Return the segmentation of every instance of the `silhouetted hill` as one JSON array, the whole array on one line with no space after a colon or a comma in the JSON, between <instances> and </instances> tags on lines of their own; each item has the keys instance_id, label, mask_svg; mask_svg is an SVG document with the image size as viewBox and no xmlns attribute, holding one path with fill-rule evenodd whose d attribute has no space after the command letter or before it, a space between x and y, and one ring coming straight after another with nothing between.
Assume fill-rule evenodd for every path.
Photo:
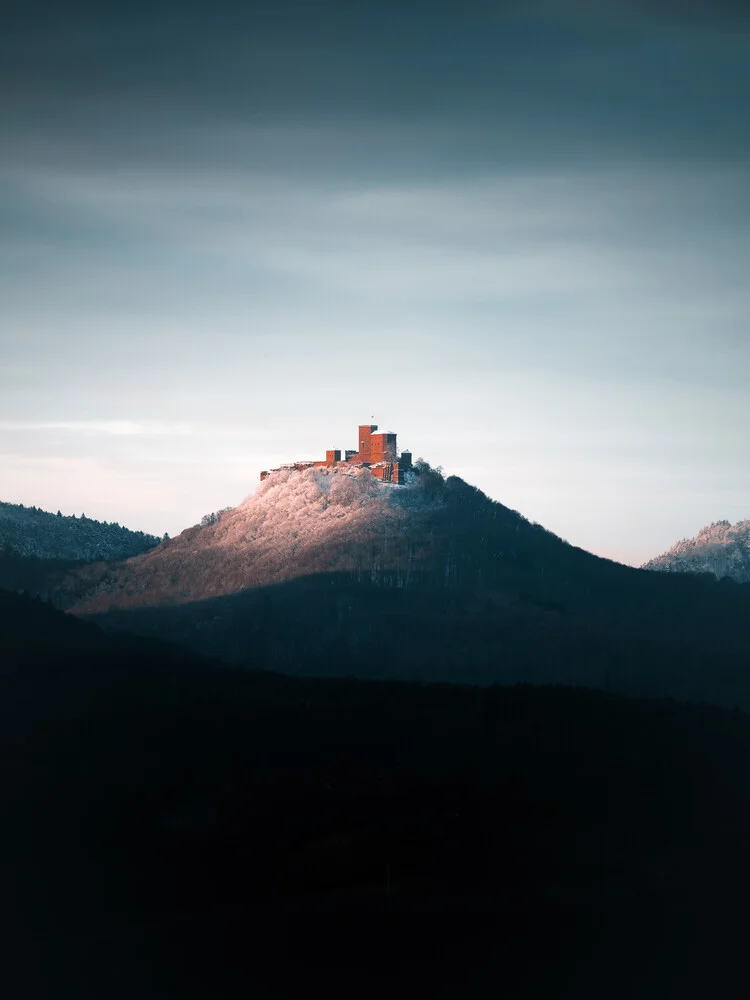
<instances>
[{"instance_id":1,"label":"silhouetted hill","mask_svg":"<svg viewBox=\"0 0 750 1000\"><path fill-rule=\"evenodd\" d=\"M75 612L95 616L100 623L169 639L244 666L257 661L286 673L480 683L517 682L584 684L630 694L663 695L749 706L750 588L703 578L646 572L601 559L573 546L459 480L428 472L407 487L384 487L365 472L352 476L321 470L279 473L264 482L259 493L205 527L195 527L150 552L114 567L94 566L68 576L65 587L82 594Z\"/></svg>"},{"instance_id":2,"label":"silhouetted hill","mask_svg":"<svg viewBox=\"0 0 750 1000\"><path fill-rule=\"evenodd\" d=\"M289 991L411 996L437 990L463 996L607 998L725 995L744 975L744 925L750 878L750 719L739 713L549 687L490 688L304 679L217 667L165 644L102 631L29 598L0 593L0 632L12 654L0 671L0 777L4 991L12 997L221 998L240 994L287 995Z\"/></svg>"},{"instance_id":3,"label":"silhouetted hill","mask_svg":"<svg viewBox=\"0 0 750 1000\"><path fill-rule=\"evenodd\" d=\"M748 672L750 588L690 578L668 579L656 574L622 580L599 579L597 590L586 591L580 584L540 589L526 576L503 591L443 590L428 577L414 578L409 589L362 580L347 574L322 574L211 600L167 607L124 609L92 617L102 625L173 640L201 652L247 667L261 661L267 668L309 676L348 676L478 684L529 682L585 685L626 694L675 697L750 708L750 676Z\"/></svg>"},{"instance_id":4,"label":"silhouetted hill","mask_svg":"<svg viewBox=\"0 0 750 1000\"><path fill-rule=\"evenodd\" d=\"M19 592L23 592L49 599L53 599L58 603L67 603L60 595L64 580L71 579L71 574L81 570L86 565L85 561L62 559L48 559L22 555L8 549L0 550L0 587Z\"/></svg>"},{"instance_id":5,"label":"silhouetted hill","mask_svg":"<svg viewBox=\"0 0 750 1000\"><path fill-rule=\"evenodd\" d=\"M719 579L727 577L741 583L750 583L750 520L742 521L733 525L725 519L705 527L692 539L683 539L666 552L646 563L644 568L669 572L709 573Z\"/></svg>"}]
</instances>

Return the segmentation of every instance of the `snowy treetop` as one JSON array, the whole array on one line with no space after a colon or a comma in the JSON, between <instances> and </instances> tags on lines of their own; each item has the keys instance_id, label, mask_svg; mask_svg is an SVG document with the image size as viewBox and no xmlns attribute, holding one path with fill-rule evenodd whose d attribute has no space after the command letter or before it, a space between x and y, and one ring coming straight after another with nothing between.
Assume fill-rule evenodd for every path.
<instances>
[{"instance_id":1,"label":"snowy treetop","mask_svg":"<svg viewBox=\"0 0 750 1000\"><path fill-rule=\"evenodd\" d=\"M0 502L0 550L5 549L23 556L52 559L85 560L112 560L125 558L139 554L158 544L158 538L139 531L132 531L115 523L102 522L88 518L82 513L80 517L49 513L38 508Z\"/></svg>"},{"instance_id":2,"label":"snowy treetop","mask_svg":"<svg viewBox=\"0 0 750 1000\"><path fill-rule=\"evenodd\" d=\"M395 543L406 535L408 519L446 503L432 480L425 489L426 477L410 472L403 487L381 482L365 468L320 466L299 470L282 468L269 474L241 504L213 515L149 552L128 561L118 573L115 588L138 590L139 598L150 593L155 601L213 596L309 573L353 569L363 543L381 543L385 537ZM433 469L432 478L442 484L442 476Z\"/></svg>"},{"instance_id":3,"label":"snowy treetop","mask_svg":"<svg viewBox=\"0 0 750 1000\"><path fill-rule=\"evenodd\" d=\"M739 582L750 582L750 520L740 521L733 525L727 519L714 522L700 530L694 538L681 540L666 552L645 564L644 568L657 570L711 573L719 578L729 577Z\"/></svg>"}]
</instances>

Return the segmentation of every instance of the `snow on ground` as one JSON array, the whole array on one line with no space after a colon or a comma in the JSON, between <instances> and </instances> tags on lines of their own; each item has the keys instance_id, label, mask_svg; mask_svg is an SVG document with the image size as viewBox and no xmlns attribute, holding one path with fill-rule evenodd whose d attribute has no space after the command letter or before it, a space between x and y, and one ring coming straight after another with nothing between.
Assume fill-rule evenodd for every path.
<instances>
[{"instance_id":1,"label":"snow on ground","mask_svg":"<svg viewBox=\"0 0 750 1000\"><path fill-rule=\"evenodd\" d=\"M132 531L118 525L89 519L83 513L80 517L57 515L32 507L0 502L0 551L5 549L26 557L72 560L121 559L141 553L159 543L157 537Z\"/></svg>"},{"instance_id":2,"label":"snow on ground","mask_svg":"<svg viewBox=\"0 0 750 1000\"><path fill-rule=\"evenodd\" d=\"M645 568L669 571L711 573L720 578L728 576L740 582L750 582L750 520L741 521L733 525L725 519L706 526L693 539L683 539L666 552L645 564Z\"/></svg>"},{"instance_id":3,"label":"snow on ground","mask_svg":"<svg viewBox=\"0 0 750 1000\"><path fill-rule=\"evenodd\" d=\"M268 584L310 573L352 570L361 566L363 546L372 541L381 555L372 558L397 562L403 554L407 522L421 512L427 513L440 500L421 487L415 475L406 486L383 484L364 468L334 469L315 467L299 471L284 468L272 473L239 506L222 512L215 522L190 528L146 555L127 561L111 582L122 605L201 598L235 592L247 587Z\"/></svg>"}]
</instances>

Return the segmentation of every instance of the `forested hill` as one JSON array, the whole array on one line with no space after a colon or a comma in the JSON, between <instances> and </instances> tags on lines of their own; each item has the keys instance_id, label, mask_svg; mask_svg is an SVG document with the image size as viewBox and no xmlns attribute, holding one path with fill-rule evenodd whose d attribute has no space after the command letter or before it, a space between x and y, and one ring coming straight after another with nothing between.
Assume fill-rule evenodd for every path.
<instances>
[{"instance_id":1,"label":"forested hill","mask_svg":"<svg viewBox=\"0 0 750 1000\"><path fill-rule=\"evenodd\" d=\"M0 502L0 552L39 559L69 560L75 561L116 560L141 554L158 544L159 539L141 531L132 531L116 523L101 522L82 516L55 514L33 507Z\"/></svg>"},{"instance_id":2,"label":"forested hill","mask_svg":"<svg viewBox=\"0 0 750 1000\"><path fill-rule=\"evenodd\" d=\"M644 568L672 572L710 573L720 579L727 577L741 583L750 582L750 520L741 521L733 525L726 519L704 527L693 539L683 539L666 552L646 563Z\"/></svg>"},{"instance_id":3,"label":"forested hill","mask_svg":"<svg viewBox=\"0 0 750 1000\"><path fill-rule=\"evenodd\" d=\"M506 586L508 575L530 573L543 576L546 584L564 575L597 571L629 577L637 571L601 560L570 545L456 477L445 478L424 462L404 487L381 483L365 470L331 472L327 469L283 470L272 474L242 504L117 567L97 567L69 583L70 593L78 593L77 610L96 613L114 607L148 607L198 601L319 574L354 573L360 578L411 590L421 579L450 590Z\"/></svg>"},{"instance_id":4,"label":"forested hill","mask_svg":"<svg viewBox=\"0 0 750 1000\"><path fill-rule=\"evenodd\" d=\"M54 599L78 614L95 615L100 624L182 643L196 651L247 667L256 663L289 674L348 676L473 683L516 682L583 684L631 694L661 695L750 707L750 678L746 667L750 653L750 587L691 575L647 572L599 558L569 544L457 478L426 469L405 487L382 485L367 472L351 476L317 469L272 474L245 503L145 554L116 565L97 564L68 573Z\"/></svg>"}]
</instances>

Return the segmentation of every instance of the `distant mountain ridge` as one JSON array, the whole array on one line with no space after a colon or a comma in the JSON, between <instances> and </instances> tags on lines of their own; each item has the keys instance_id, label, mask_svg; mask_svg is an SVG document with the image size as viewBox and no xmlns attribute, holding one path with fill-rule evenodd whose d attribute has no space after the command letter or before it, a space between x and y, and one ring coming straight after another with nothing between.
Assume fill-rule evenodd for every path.
<instances>
[{"instance_id":1,"label":"distant mountain ridge","mask_svg":"<svg viewBox=\"0 0 750 1000\"><path fill-rule=\"evenodd\" d=\"M704 527L694 538L681 540L666 552L645 563L643 568L671 572L709 573L720 579L729 577L739 583L750 583L750 520L740 521L733 525L727 520L721 520Z\"/></svg>"},{"instance_id":2,"label":"distant mountain ridge","mask_svg":"<svg viewBox=\"0 0 750 1000\"><path fill-rule=\"evenodd\" d=\"M159 543L159 538L141 531L133 531L114 523L102 522L82 516L54 514L35 507L0 502L0 552L38 559L79 561L112 560L125 559L145 552Z\"/></svg>"}]
</instances>

